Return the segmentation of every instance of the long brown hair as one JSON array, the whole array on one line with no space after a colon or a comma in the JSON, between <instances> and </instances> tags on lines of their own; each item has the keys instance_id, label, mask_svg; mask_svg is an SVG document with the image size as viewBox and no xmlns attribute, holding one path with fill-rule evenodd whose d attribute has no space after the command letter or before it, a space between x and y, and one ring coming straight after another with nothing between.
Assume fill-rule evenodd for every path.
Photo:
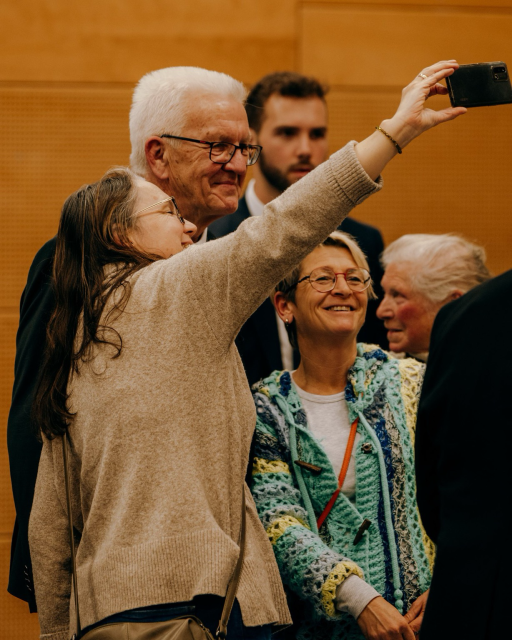
<instances>
[{"instance_id":1,"label":"long brown hair","mask_svg":"<svg viewBox=\"0 0 512 640\"><path fill-rule=\"evenodd\" d=\"M108 326L109 321L123 311L128 301L131 290L128 278L137 271L161 257L140 251L129 241L128 232L136 223L133 213L136 194L135 183L137 179L127 168L116 168L109 171L96 183L84 186L67 198L62 208L53 268L53 285L56 303L47 328L45 355L33 407L33 418L39 429L50 439L65 433L74 416L69 410L67 386L71 376L79 373L79 364L87 361L92 344L108 344L114 347L114 359L120 355L122 348L122 338L116 330ZM109 297L115 301L101 325L100 320Z\"/></svg>"}]
</instances>

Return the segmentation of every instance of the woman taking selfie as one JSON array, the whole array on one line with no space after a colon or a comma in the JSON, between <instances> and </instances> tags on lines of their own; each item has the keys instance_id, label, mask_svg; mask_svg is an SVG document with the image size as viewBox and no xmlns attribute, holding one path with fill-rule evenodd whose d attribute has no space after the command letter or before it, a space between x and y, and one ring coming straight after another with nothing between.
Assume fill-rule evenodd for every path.
<instances>
[{"instance_id":1,"label":"woman taking selfie","mask_svg":"<svg viewBox=\"0 0 512 640\"><path fill-rule=\"evenodd\" d=\"M432 547L420 525L415 495L413 436L424 365L412 359L395 360L373 345L357 344L357 335L364 322L368 299L374 297L367 261L353 238L336 230L276 287L275 305L288 330L292 344L300 349L301 361L297 371L277 371L253 387L257 414L252 490L260 516L271 540L284 582L300 599L294 617L300 638L386 639L397 638L412 640L420 627L431 577Z\"/></svg>"},{"instance_id":2,"label":"woman taking selfie","mask_svg":"<svg viewBox=\"0 0 512 640\"><path fill-rule=\"evenodd\" d=\"M232 236L188 249L193 226L182 220L171 198L151 184L145 183L125 169L112 170L97 183L82 188L67 199L61 215L54 271L56 306L48 330L48 352L34 409L44 440L29 531L40 625L44 640L66 640L76 625L70 611L70 556L62 455L62 434L68 433L71 505L77 541L76 559L82 627L89 627L102 621L137 618L152 621L189 612L214 619L223 595L239 555L243 483L255 421L253 401L234 342L239 328L283 277L330 233L357 203L379 189L378 175L397 151L426 129L464 113L464 108L436 112L424 108L425 99L443 91L438 83L458 66L453 60L428 67L405 89L396 115L381 124L394 143L378 130L361 143L350 143L266 207L266 215L246 221ZM237 594L238 619L244 634L228 629L228 637L269 638L270 624L290 622L277 565L248 491L245 559Z\"/></svg>"}]
</instances>

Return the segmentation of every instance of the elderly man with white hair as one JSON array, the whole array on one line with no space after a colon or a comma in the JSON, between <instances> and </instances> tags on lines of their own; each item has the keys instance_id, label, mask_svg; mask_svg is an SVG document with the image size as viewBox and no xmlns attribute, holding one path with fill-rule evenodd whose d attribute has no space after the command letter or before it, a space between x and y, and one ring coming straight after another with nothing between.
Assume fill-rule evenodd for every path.
<instances>
[{"instance_id":1,"label":"elderly man with white hair","mask_svg":"<svg viewBox=\"0 0 512 640\"><path fill-rule=\"evenodd\" d=\"M437 313L443 305L458 298L474 287L488 280L491 275L485 264L486 256L484 248L455 234L406 234L390 244L382 254L381 260L385 273L382 282L384 297L377 311L378 317L384 321L390 350L397 353L404 353L422 361L427 361L432 327Z\"/></svg>"}]
</instances>

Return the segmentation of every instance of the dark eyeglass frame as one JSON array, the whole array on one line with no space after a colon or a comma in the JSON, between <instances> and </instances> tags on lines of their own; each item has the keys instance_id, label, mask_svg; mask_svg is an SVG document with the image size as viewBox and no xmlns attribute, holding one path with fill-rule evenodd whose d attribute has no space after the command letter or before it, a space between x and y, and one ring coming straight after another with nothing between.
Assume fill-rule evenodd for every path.
<instances>
[{"instance_id":1,"label":"dark eyeglass frame","mask_svg":"<svg viewBox=\"0 0 512 640\"><path fill-rule=\"evenodd\" d=\"M229 163L238 149L240 149L242 156L245 157L243 154L244 150L254 150L254 156L247 155L247 166L251 166L256 163L260 155L263 146L244 143L240 143L240 145L235 145L234 143L224 142L213 142L166 134L162 134L158 137L165 138L175 139L207 145L210 147L209 156L210 161L216 164L225 164ZM225 161L219 161L212 158L213 146L221 144L233 148L230 157Z\"/></svg>"},{"instance_id":2,"label":"dark eyeglass frame","mask_svg":"<svg viewBox=\"0 0 512 640\"><path fill-rule=\"evenodd\" d=\"M347 284L351 291L362 292L368 289L371 283L371 277L369 272L365 269L361 267L349 269L345 272L335 272L330 269L315 269L308 275L298 280L295 284L290 286L284 293L288 294L292 290L298 286L302 282L309 279L309 284L317 291L324 293L332 291L335 288L338 276L343 275ZM318 289L311 280L311 277L316 271L330 272L334 277L331 288L327 289ZM364 285L362 289L354 289L348 281L347 276L355 272L361 272L368 277L364 277L363 284Z\"/></svg>"}]
</instances>

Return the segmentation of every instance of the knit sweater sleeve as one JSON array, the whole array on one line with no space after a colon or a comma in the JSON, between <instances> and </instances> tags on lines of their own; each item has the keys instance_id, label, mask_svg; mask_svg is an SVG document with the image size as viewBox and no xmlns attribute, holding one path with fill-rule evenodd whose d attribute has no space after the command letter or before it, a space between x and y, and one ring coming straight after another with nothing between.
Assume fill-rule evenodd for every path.
<instances>
[{"instance_id":1,"label":"knit sweater sleeve","mask_svg":"<svg viewBox=\"0 0 512 640\"><path fill-rule=\"evenodd\" d=\"M47 479L56 477L54 455L55 443L60 440L44 441L40 461L34 501L31 513L29 527L29 539L36 590L36 600L39 610L39 620L42 640L68 640L70 636L69 624L70 614L71 577L70 569L71 559L68 525L66 511L58 494L55 481L48 483ZM48 533L44 538L38 533L43 530ZM62 465L58 477L62 478ZM39 602L44 602L44 606L39 607Z\"/></svg>"},{"instance_id":2,"label":"knit sweater sleeve","mask_svg":"<svg viewBox=\"0 0 512 640\"><path fill-rule=\"evenodd\" d=\"M243 222L235 232L225 237L186 251L182 264L186 271L197 306L208 321L212 332L222 348L228 348L245 321L271 292L272 288L318 244L339 225L352 209L381 187L380 179L376 182L370 179L358 161L354 148L355 143L349 143L328 160L288 189L279 197L266 206L264 215L253 217Z\"/></svg>"},{"instance_id":3,"label":"knit sweater sleeve","mask_svg":"<svg viewBox=\"0 0 512 640\"><path fill-rule=\"evenodd\" d=\"M260 392L255 397L257 408L257 420L255 436L255 452L252 475L252 490L259 515L273 548L283 582L301 598L309 603L321 617L333 619L344 615L336 610L336 589L349 575L363 576L361 569L352 561L329 548L318 535L311 530L306 509L292 469L287 442L288 435L283 417L275 406Z\"/></svg>"}]
</instances>

